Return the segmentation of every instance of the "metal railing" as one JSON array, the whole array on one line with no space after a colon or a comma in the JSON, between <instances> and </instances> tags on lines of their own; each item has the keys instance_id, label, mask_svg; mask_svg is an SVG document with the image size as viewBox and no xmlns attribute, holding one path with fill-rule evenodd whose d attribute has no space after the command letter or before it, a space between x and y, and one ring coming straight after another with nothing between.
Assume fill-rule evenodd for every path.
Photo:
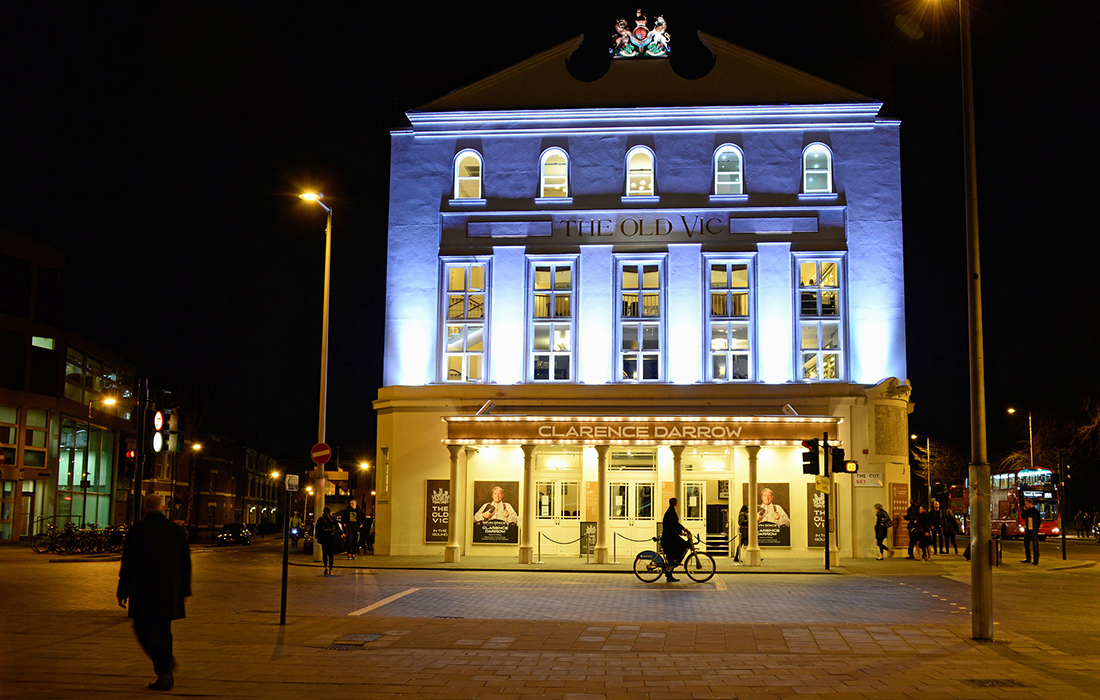
<instances>
[{"instance_id":1,"label":"metal railing","mask_svg":"<svg viewBox=\"0 0 1100 700\"><path fill-rule=\"evenodd\" d=\"M620 562L617 561L617 541L619 537L630 542L641 543L653 542L653 537L642 539L635 539L627 537L615 531L613 538L613 554L611 563L616 565Z\"/></svg>"},{"instance_id":2,"label":"metal railing","mask_svg":"<svg viewBox=\"0 0 1100 700\"><path fill-rule=\"evenodd\" d=\"M534 563L539 564L543 563L541 555L541 543L543 538L550 542L557 544L561 546L566 546L580 542L586 538L589 539L589 545L586 549L586 563L591 563L591 557L595 544L595 533L586 533L574 540L566 542L560 542L549 537L540 531L538 534L537 553L536 561Z\"/></svg>"}]
</instances>

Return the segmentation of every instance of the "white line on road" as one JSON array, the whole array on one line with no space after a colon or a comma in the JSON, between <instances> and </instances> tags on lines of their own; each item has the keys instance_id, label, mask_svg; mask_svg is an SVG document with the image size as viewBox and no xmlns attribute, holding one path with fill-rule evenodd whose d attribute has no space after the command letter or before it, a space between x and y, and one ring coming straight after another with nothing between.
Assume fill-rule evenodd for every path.
<instances>
[{"instance_id":1,"label":"white line on road","mask_svg":"<svg viewBox=\"0 0 1100 700\"><path fill-rule=\"evenodd\" d=\"M715 589L722 591L726 591L727 587L725 583L721 578L716 576L715 579Z\"/></svg>"},{"instance_id":2,"label":"white line on road","mask_svg":"<svg viewBox=\"0 0 1100 700\"><path fill-rule=\"evenodd\" d=\"M411 588L401 592L390 596L359 610L348 613L349 616L359 616L376 609L405 596L420 590L420 588Z\"/></svg>"}]
</instances>

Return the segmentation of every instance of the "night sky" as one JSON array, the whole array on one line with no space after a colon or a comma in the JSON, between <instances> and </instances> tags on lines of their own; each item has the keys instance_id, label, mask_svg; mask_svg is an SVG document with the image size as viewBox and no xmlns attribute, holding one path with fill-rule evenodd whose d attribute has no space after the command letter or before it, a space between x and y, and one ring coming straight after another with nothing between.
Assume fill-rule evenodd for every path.
<instances>
[{"instance_id":1,"label":"night sky","mask_svg":"<svg viewBox=\"0 0 1100 700\"><path fill-rule=\"evenodd\" d=\"M334 210L328 440L346 459L373 452L375 417L370 405L381 382L389 130L404 126L402 113L581 34L605 44L616 16L632 16L635 4L562 2L549 4L397 3L391 9L270 3L27 4L6 9L0 27L4 71L0 126L0 226L65 250L69 328L137 364L157 385L187 394L204 415L200 430L228 434L285 459L304 459L316 436L325 219L321 209L298 201L297 192L316 187ZM1088 353L1100 346L1095 297L1097 248L1087 216L1095 200L1096 109L1088 107L1097 77L1095 38L1100 3L979 0L972 10L990 449L993 458L1026 437L1026 426L1003 413L1008 405L1032 409L1038 417L1078 406L1083 396L1100 397L1100 366ZM911 429L969 452L969 425L961 93L957 7L953 2L784 2L692 3L692 8L646 6L667 18L674 51L698 29L885 102L883 116L901 119L909 376L914 387ZM918 20L924 37L911 40L895 24L901 12Z\"/></svg>"}]
</instances>

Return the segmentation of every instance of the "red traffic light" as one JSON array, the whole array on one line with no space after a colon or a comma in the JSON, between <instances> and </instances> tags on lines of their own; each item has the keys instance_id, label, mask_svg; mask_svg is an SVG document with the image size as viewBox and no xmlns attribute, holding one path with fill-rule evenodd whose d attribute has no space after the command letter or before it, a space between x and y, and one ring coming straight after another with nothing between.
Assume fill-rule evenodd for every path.
<instances>
[{"instance_id":1,"label":"red traffic light","mask_svg":"<svg viewBox=\"0 0 1100 700\"><path fill-rule=\"evenodd\" d=\"M136 459L136 449L130 449L125 452L126 459L131 460Z\"/></svg>"}]
</instances>

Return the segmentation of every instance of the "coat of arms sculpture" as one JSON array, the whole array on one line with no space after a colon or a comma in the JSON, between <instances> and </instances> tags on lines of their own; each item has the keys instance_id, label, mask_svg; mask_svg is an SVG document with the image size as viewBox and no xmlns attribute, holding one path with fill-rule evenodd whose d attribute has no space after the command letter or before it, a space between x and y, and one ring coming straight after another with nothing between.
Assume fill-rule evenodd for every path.
<instances>
[{"instance_id":1,"label":"coat of arms sculpture","mask_svg":"<svg viewBox=\"0 0 1100 700\"><path fill-rule=\"evenodd\" d=\"M655 57L667 57L670 50L670 37L664 17L659 15L653 20L652 26L649 25L647 16L642 9L637 9L634 29L630 29L628 21L622 17L615 21L615 33L610 51L614 58Z\"/></svg>"}]
</instances>

